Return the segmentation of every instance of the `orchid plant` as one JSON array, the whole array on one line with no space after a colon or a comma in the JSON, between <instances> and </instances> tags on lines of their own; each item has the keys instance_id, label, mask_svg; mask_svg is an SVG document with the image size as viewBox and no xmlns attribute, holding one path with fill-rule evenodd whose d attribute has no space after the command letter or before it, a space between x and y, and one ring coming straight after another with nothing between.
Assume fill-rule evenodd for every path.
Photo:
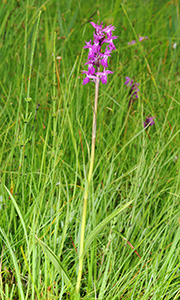
<instances>
[{"instance_id":1,"label":"orchid plant","mask_svg":"<svg viewBox=\"0 0 180 300\"><path fill-rule=\"evenodd\" d=\"M112 35L112 31L114 31L115 27L111 25L103 27L103 21L100 25L93 23L95 22L90 22L95 29L93 44L91 41L87 42L84 48L89 50L88 59L85 65L88 65L88 71L83 71L81 72L87 76L84 79L82 84L84 85L90 82L95 82L95 96L93 113L92 136L91 153L89 171L85 186L83 207L82 214L81 228L80 239L79 260L78 275L76 287L76 293L79 294L80 286L81 282L83 265L84 247L85 227L86 223L86 219L87 205L89 189L92 178L94 162L95 154L96 127L97 112L98 102L99 84L100 80L103 84L107 84L107 75L113 73L113 71L108 70L108 58L111 57L111 52L116 49L113 41L118 37ZM103 44L107 45L106 46L103 52Z\"/></svg>"}]
</instances>

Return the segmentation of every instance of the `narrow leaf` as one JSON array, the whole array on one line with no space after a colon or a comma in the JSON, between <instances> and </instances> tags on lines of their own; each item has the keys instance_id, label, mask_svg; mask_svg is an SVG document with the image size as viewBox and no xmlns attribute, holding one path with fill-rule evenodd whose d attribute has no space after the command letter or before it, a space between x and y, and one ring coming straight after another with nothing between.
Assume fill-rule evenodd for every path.
<instances>
[{"instance_id":1,"label":"narrow leaf","mask_svg":"<svg viewBox=\"0 0 180 300\"><path fill-rule=\"evenodd\" d=\"M88 249L89 247L92 242L102 230L112 219L125 209L133 202L133 201L134 200L130 201L118 209L114 211L100 223L97 225L87 238L84 249L84 254Z\"/></svg>"},{"instance_id":2,"label":"narrow leaf","mask_svg":"<svg viewBox=\"0 0 180 300\"><path fill-rule=\"evenodd\" d=\"M65 282L68 288L73 288L72 284L69 277L62 264L58 258L52 250L42 241L37 237L36 238L36 239L41 246L44 252L53 264L57 271L62 275L63 279Z\"/></svg>"}]
</instances>

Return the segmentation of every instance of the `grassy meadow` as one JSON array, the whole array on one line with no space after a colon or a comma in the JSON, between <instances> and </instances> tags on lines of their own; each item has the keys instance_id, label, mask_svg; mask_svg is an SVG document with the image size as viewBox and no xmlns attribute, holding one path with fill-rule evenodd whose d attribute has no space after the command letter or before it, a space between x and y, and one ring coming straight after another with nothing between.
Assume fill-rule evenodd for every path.
<instances>
[{"instance_id":1,"label":"grassy meadow","mask_svg":"<svg viewBox=\"0 0 180 300\"><path fill-rule=\"evenodd\" d=\"M96 1L66 0L2 0L0 4L0 142L0 300L49 300L64 299L135 300L165 300L180 299L180 217L179 213L180 197L180 38L180 2L176 0L128 0L100 0ZM81 221L84 192L90 163L93 111L95 87L93 82L82 85L85 75L80 71L87 70L88 49L84 49L85 41L93 40L94 29L89 22L111 24L117 28L113 34L119 36L114 42L116 48L109 59L108 69L115 72L108 75L107 85L100 83L98 104L96 141L93 177L89 188L85 234L83 269L80 291L77 295L75 291L78 273ZM126 77L130 77L139 84L138 98L129 107L130 95L129 87L125 85ZM147 117L155 117L154 125L144 128L144 122ZM148 37L140 42L139 37Z\"/></svg>"}]
</instances>

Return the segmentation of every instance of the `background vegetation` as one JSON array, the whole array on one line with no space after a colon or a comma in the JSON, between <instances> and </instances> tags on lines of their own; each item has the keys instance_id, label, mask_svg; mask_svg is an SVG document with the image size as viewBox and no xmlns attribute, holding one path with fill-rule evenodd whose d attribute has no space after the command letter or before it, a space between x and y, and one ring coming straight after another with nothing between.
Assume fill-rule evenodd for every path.
<instances>
[{"instance_id":1,"label":"background vegetation","mask_svg":"<svg viewBox=\"0 0 180 300\"><path fill-rule=\"evenodd\" d=\"M76 287L80 227L84 186L90 153L94 88L93 82L82 87L82 81L84 77L81 73L87 58L87 50L83 48L85 42L93 38L93 30L90 21L112 24L116 27L115 35L120 36L115 42L117 49L112 55L109 66L115 73L108 76L108 85L100 85L95 162L95 167L89 196L86 235L87 244L81 288L81 299L107 299L111 300L130 299L180 299L179 246L180 228L179 219L180 155L179 151L180 139L179 65L180 29L178 0L170 1L162 0L112 1L66 1L52 0L28 1L2 0L0 6L0 54L1 58L0 71L0 212L0 299L74 299L73 289L69 287L68 281ZM128 88L124 84L126 75L140 83L139 97L132 107L128 110ZM156 116L155 125L145 130L142 123L147 116ZM103 220L131 201L133 202L103 226ZM138 36L148 36L147 41L138 42ZM135 45L127 45L131 40L137 40Z\"/></svg>"}]
</instances>

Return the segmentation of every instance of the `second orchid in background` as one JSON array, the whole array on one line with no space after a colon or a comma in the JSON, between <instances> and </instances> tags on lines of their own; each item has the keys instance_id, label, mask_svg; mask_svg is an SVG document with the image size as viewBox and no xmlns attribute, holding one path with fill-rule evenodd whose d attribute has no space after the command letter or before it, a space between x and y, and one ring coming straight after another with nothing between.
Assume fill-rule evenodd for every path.
<instances>
[{"instance_id":1,"label":"second orchid in background","mask_svg":"<svg viewBox=\"0 0 180 300\"><path fill-rule=\"evenodd\" d=\"M136 82L135 84L134 80L129 77L126 77L125 85L126 85L130 88L129 91L129 98L130 96L128 107L130 107L135 101L138 97L139 88L138 87L140 84ZM144 124L144 128L148 128L150 126L154 125L155 123L154 119L156 118L154 117L147 117L143 123Z\"/></svg>"}]
</instances>

